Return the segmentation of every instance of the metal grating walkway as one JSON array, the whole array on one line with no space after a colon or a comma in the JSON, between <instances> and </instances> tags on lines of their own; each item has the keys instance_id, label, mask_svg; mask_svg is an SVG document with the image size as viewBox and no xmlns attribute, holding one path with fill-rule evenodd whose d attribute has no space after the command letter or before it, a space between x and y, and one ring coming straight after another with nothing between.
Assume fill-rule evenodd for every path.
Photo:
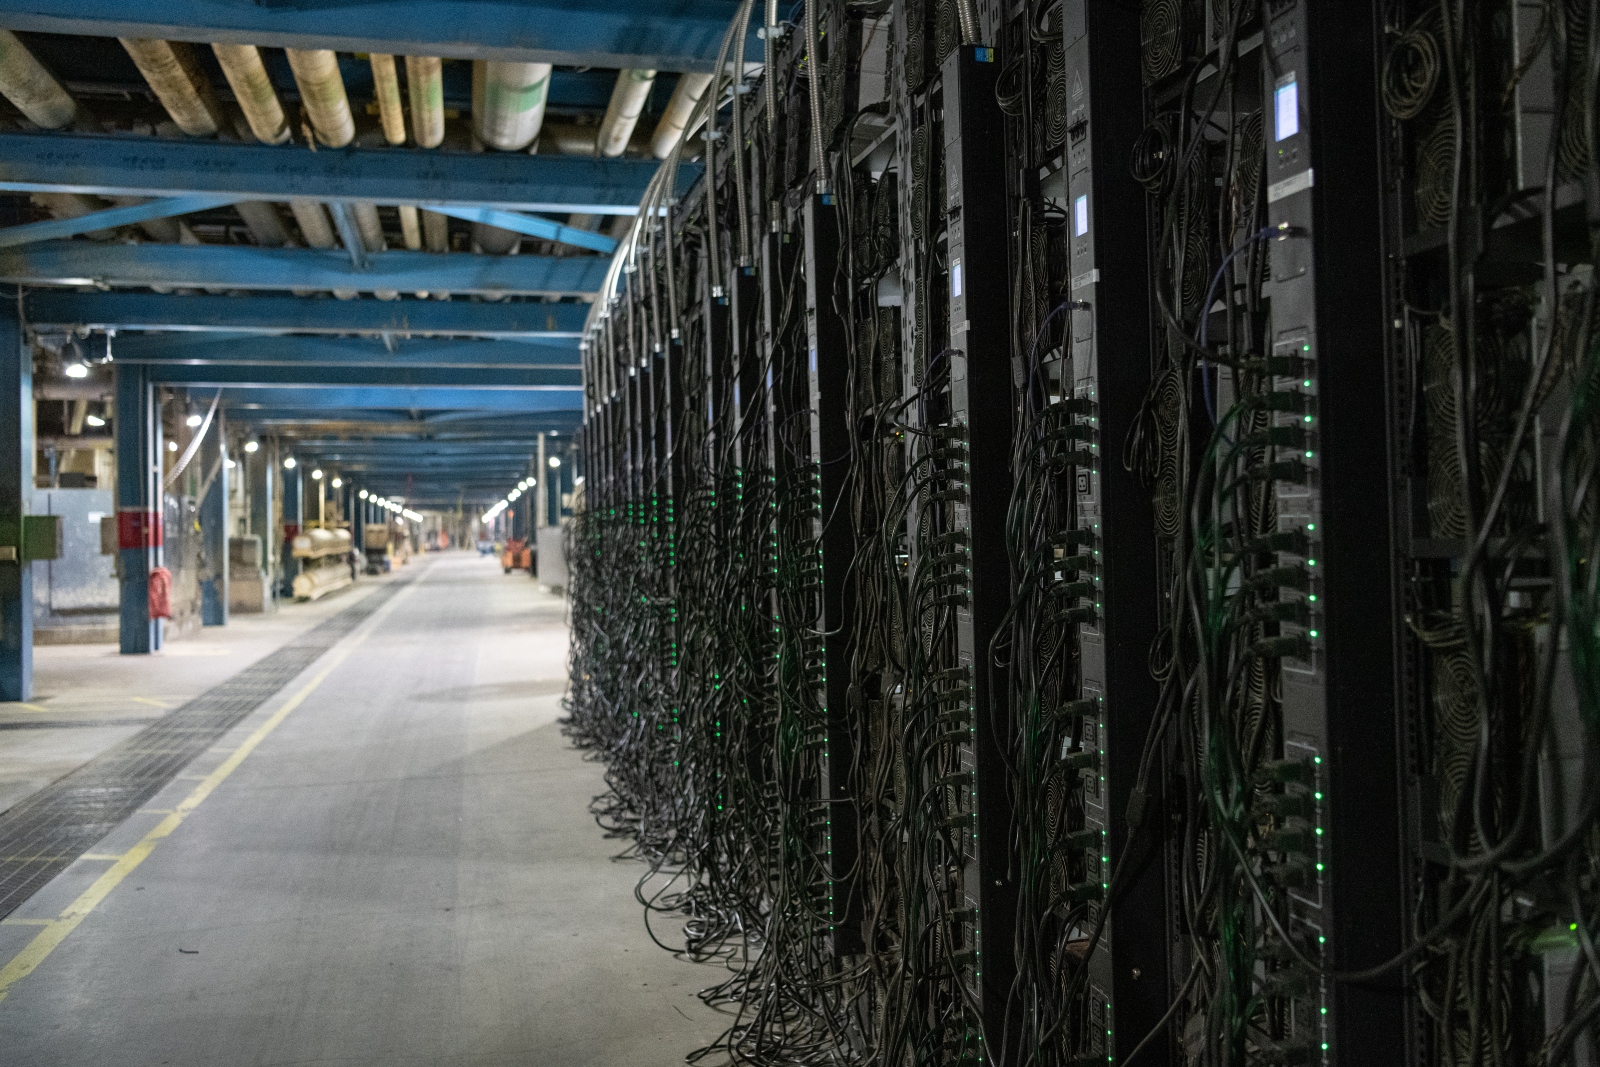
<instances>
[{"instance_id":1,"label":"metal grating walkway","mask_svg":"<svg viewBox=\"0 0 1600 1067\"><path fill-rule=\"evenodd\" d=\"M209 690L0 815L0 918L4 918L137 810L231 728L273 696L406 585L409 579L392 583L323 622L221 684Z\"/></svg>"}]
</instances>

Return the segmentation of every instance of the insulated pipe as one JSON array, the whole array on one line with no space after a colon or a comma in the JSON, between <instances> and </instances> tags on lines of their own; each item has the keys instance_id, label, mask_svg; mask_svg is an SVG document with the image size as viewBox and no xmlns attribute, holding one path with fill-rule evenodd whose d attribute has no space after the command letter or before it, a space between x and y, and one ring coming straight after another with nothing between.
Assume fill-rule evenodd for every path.
<instances>
[{"instance_id":1,"label":"insulated pipe","mask_svg":"<svg viewBox=\"0 0 1600 1067\"><path fill-rule=\"evenodd\" d=\"M350 205L362 243L368 253L376 253L385 251L387 246L376 205L367 201L352 201ZM374 295L381 300L395 300L399 298L399 291L384 289L374 290Z\"/></svg>"},{"instance_id":2,"label":"insulated pipe","mask_svg":"<svg viewBox=\"0 0 1600 1067\"><path fill-rule=\"evenodd\" d=\"M355 135L354 122L335 52L322 49L284 49L301 94L302 107L319 141L328 147L343 148L350 144Z\"/></svg>"},{"instance_id":3,"label":"insulated pipe","mask_svg":"<svg viewBox=\"0 0 1600 1067\"><path fill-rule=\"evenodd\" d=\"M369 58L374 80L376 102L378 106L385 139L390 145L403 145L406 138L405 123L395 59L392 55L372 53Z\"/></svg>"},{"instance_id":4,"label":"insulated pipe","mask_svg":"<svg viewBox=\"0 0 1600 1067\"><path fill-rule=\"evenodd\" d=\"M686 73L681 75L665 110L656 127L651 140L651 151L657 159L665 159L673 147L683 135L696 105L706 91L712 76L708 74Z\"/></svg>"},{"instance_id":5,"label":"insulated pipe","mask_svg":"<svg viewBox=\"0 0 1600 1067\"><path fill-rule=\"evenodd\" d=\"M295 199L290 202L291 210L300 228L302 236L308 246L314 249L326 250L335 248L337 244L336 238L331 222L323 205L319 201L308 199Z\"/></svg>"},{"instance_id":6,"label":"insulated pipe","mask_svg":"<svg viewBox=\"0 0 1600 1067\"><path fill-rule=\"evenodd\" d=\"M246 118L255 137L263 143L275 145L285 142L290 135L283 109L255 45L212 44L213 50L238 103Z\"/></svg>"},{"instance_id":7,"label":"insulated pipe","mask_svg":"<svg viewBox=\"0 0 1600 1067\"><path fill-rule=\"evenodd\" d=\"M79 117L78 105L11 31L0 29L0 92L37 126L47 129L60 129L73 124Z\"/></svg>"},{"instance_id":8,"label":"insulated pipe","mask_svg":"<svg viewBox=\"0 0 1600 1067\"><path fill-rule=\"evenodd\" d=\"M475 135L483 144L505 151L525 150L538 136L543 122L552 68L550 64L487 60L478 60L473 63L473 122Z\"/></svg>"},{"instance_id":9,"label":"insulated pipe","mask_svg":"<svg viewBox=\"0 0 1600 1067\"><path fill-rule=\"evenodd\" d=\"M265 247L281 247L289 243L289 236L275 205L265 201L241 201L233 205L248 227L258 246Z\"/></svg>"},{"instance_id":10,"label":"insulated pipe","mask_svg":"<svg viewBox=\"0 0 1600 1067\"><path fill-rule=\"evenodd\" d=\"M180 130L191 137L214 137L225 125L223 112L190 44L156 39L120 38L122 44L161 103Z\"/></svg>"},{"instance_id":11,"label":"insulated pipe","mask_svg":"<svg viewBox=\"0 0 1600 1067\"><path fill-rule=\"evenodd\" d=\"M434 148L441 144L444 136L444 119L442 73L442 60L436 57L417 57L407 56L406 67L413 136L419 147Z\"/></svg>"},{"instance_id":12,"label":"insulated pipe","mask_svg":"<svg viewBox=\"0 0 1600 1067\"><path fill-rule=\"evenodd\" d=\"M597 140L600 154L607 157L619 157L626 148L653 86L656 74L655 70L625 69L618 72L610 102L602 122Z\"/></svg>"},{"instance_id":13,"label":"insulated pipe","mask_svg":"<svg viewBox=\"0 0 1600 1067\"><path fill-rule=\"evenodd\" d=\"M446 253L448 249L448 217L425 209L420 212L423 225L425 246L430 253Z\"/></svg>"},{"instance_id":14,"label":"insulated pipe","mask_svg":"<svg viewBox=\"0 0 1600 1067\"><path fill-rule=\"evenodd\" d=\"M416 251L422 249L422 230L418 210L414 205L401 205L398 209L404 241L407 250Z\"/></svg>"}]
</instances>

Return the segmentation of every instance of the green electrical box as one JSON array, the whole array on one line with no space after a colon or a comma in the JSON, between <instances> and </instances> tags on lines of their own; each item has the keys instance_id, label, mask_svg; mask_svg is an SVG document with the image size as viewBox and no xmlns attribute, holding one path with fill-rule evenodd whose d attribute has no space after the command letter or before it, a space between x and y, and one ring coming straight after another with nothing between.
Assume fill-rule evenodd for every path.
<instances>
[{"instance_id":1,"label":"green electrical box","mask_svg":"<svg viewBox=\"0 0 1600 1067\"><path fill-rule=\"evenodd\" d=\"M27 562L59 559L62 553L62 530L60 517L51 515L27 515L21 517L20 532L16 518L0 520L0 562Z\"/></svg>"}]
</instances>

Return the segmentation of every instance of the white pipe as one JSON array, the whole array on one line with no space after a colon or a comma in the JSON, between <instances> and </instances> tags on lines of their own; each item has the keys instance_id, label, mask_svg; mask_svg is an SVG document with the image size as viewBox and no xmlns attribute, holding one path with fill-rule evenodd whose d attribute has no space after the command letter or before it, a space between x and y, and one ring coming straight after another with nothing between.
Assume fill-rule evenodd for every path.
<instances>
[{"instance_id":1,"label":"white pipe","mask_svg":"<svg viewBox=\"0 0 1600 1067\"><path fill-rule=\"evenodd\" d=\"M320 202L310 199L295 199L290 202L291 210L300 228L303 239L310 248L327 250L335 248L337 244L335 233L326 211Z\"/></svg>"},{"instance_id":2,"label":"white pipe","mask_svg":"<svg viewBox=\"0 0 1600 1067\"><path fill-rule=\"evenodd\" d=\"M404 113L401 101L398 75L394 55L372 53L369 58L374 80L376 102L378 106L385 139L390 145L403 145L406 138Z\"/></svg>"},{"instance_id":3,"label":"white pipe","mask_svg":"<svg viewBox=\"0 0 1600 1067\"><path fill-rule=\"evenodd\" d=\"M600 154L607 157L618 157L625 151L653 86L656 74L655 70L625 69L618 72L609 105L602 122L597 140Z\"/></svg>"},{"instance_id":4,"label":"white pipe","mask_svg":"<svg viewBox=\"0 0 1600 1067\"><path fill-rule=\"evenodd\" d=\"M665 159L684 132L697 103L704 94L711 81L711 74L687 73L681 75L665 110L652 135L651 148L653 155L659 159Z\"/></svg>"},{"instance_id":5,"label":"white pipe","mask_svg":"<svg viewBox=\"0 0 1600 1067\"><path fill-rule=\"evenodd\" d=\"M18 108L34 125L47 129L59 129L72 125L79 116L77 104L12 31L0 29L0 92Z\"/></svg>"},{"instance_id":6,"label":"white pipe","mask_svg":"<svg viewBox=\"0 0 1600 1067\"><path fill-rule=\"evenodd\" d=\"M422 57L408 56L405 61L414 140L422 148L435 148L441 144L444 136L444 119L442 73L442 61L437 57Z\"/></svg>"},{"instance_id":7,"label":"white pipe","mask_svg":"<svg viewBox=\"0 0 1600 1067\"><path fill-rule=\"evenodd\" d=\"M252 45L213 44L212 48L255 137L263 143L276 145L285 142L290 135L283 109L256 47Z\"/></svg>"},{"instance_id":8,"label":"white pipe","mask_svg":"<svg viewBox=\"0 0 1600 1067\"><path fill-rule=\"evenodd\" d=\"M284 49L301 94L302 107L319 141L328 147L343 148L350 144L355 134L354 122L335 52L323 49L302 50Z\"/></svg>"},{"instance_id":9,"label":"white pipe","mask_svg":"<svg viewBox=\"0 0 1600 1067\"><path fill-rule=\"evenodd\" d=\"M418 209L412 205L401 205L398 209L404 240L407 249L413 251L422 250L422 231Z\"/></svg>"},{"instance_id":10,"label":"white pipe","mask_svg":"<svg viewBox=\"0 0 1600 1067\"><path fill-rule=\"evenodd\" d=\"M281 247L288 243L288 234L274 204L264 201L242 201L235 204L235 208L243 219L255 239L257 245L263 247Z\"/></svg>"},{"instance_id":11,"label":"white pipe","mask_svg":"<svg viewBox=\"0 0 1600 1067\"><path fill-rule=\"evenodd\" d=\"M552 68L551 64L478 60L473 64L473 115L474 131L481 143L505 151L525 150L538 136L543 122Z\"/></svg>"},{"instance_id":12,"label":"white pipe","mask_svg":"<svg viewBox=\"0 0 1600 1067\"><path fill-rule=\"evenodd\" d=\"M441 214L423 209L421 213L425 244L428 251L434 253L448 253L448 217Z\"/></svg>"},{"instance_id":13,"label":"white pipe","mask_svg":"<svg viewBox=\"0 0 1600 1067\"><path fill-rule=\"evenodd\" d=\"M213 137L224 127L224 115L212 89L189 44L156 39L120 38L122 44L176 125L188 136Z\"/></svg>"}]
</instances>

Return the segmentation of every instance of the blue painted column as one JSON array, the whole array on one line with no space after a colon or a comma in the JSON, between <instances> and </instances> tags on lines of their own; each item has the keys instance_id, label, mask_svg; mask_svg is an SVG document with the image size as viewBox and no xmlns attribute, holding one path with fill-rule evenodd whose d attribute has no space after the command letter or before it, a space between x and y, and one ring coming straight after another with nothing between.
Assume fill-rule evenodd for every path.
<instances>
[{"instance_id":1,"label":"blue painted column","mask_svg":"<svg viewBox=\"0 0 1600 1067\"><path fill-rule=\"evenodd\" d=\"M0 304L0 452L0 515L20 546L22 517L31 505L35 440L31 353L22 336L15 301ZM0 562L0 701L26 701L32 697L33 661L33 596L31 563Z\"/></svg>"},{"instance_id":2,"label":"blue painted column","mask_svg":"<svg viewBox=\"0 0 1600 1067\"><path fill-rule=\"evenodd\" d=\"M304 521L304 486L301 468L298 463L292 468L284 468L280 465L283 481L283 529L281 543L282 572L281 577L281 594L286 598L293 598L292 582L299 572L299 562L292 556L292 542L300 532Z\"/></svg>"},{"instance_id":3,"label":"blue painted column","mask_svg":"<svg viewBox=\"0 0 1600 1067\"><path fill-rule=\"evenodd\" d=\"M202 534L202 563L200 576L202 626L223 626L229 622L229 533L228 497L229 477L225 418L220 409L202 444L199 456L204 477L210 479L210 485L200 503L200 522Z\"/></svg>"},{"instance_id":4,"label":"blue painted column","mask_svg":"<svg viewBox=\"0 0 1600 1067\"><path fill-rule=\"evenodd\" d=\"M148 600L150 571L161 564L163 536L159 498L161 427L154 405L154 389L147 365L116 363L115 368L116 400L115 425L117 476L116 492L120 583L120 649L123 654L145 654L161 649L164 621L150 618Z\"/></svg>"}]
</instances>

